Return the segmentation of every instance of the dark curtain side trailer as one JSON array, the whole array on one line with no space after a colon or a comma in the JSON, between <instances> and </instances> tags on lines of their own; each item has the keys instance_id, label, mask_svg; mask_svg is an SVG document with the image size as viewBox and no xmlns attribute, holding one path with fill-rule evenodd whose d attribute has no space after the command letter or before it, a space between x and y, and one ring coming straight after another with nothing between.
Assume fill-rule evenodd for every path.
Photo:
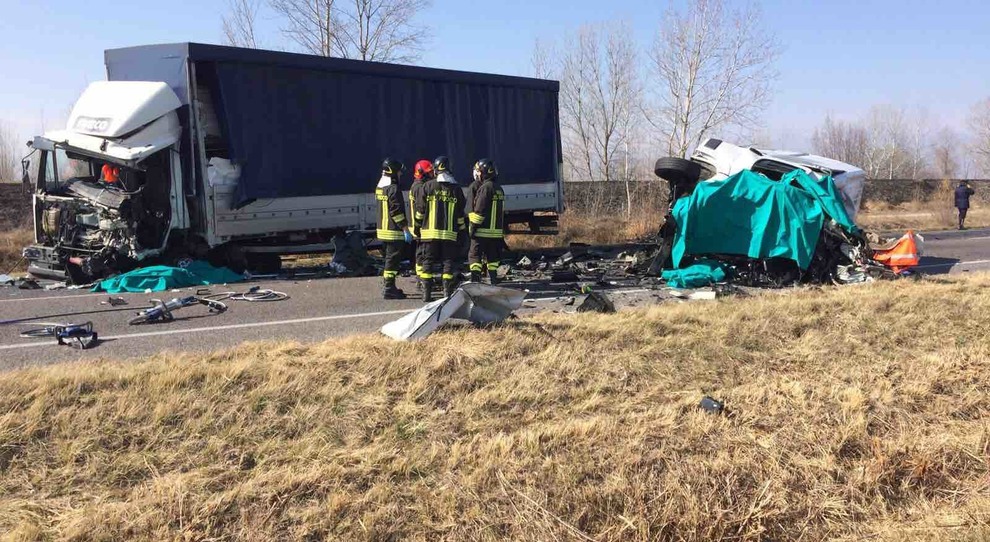
<instances>
[{"instance_id":1,"label":"dark curtain side trailer","mask_svg":"<svg viewBox=\"0 0 990 542\"><path fill-rule=\"evenodd\" d=\"M307 55L180 42L105 51L108 82L93 83L72 111L67 129L34 138L35 151L41 153L35 208L38 243L25 251L36 274L57 276L67 270L94 277L138 265L144 260L171 253L237 250L286 253L325 250L333 234L345 230L374 230L376 211L373 194L382 158L392 156L411 166L416 160L448 155L455 176L466 188L474 161L485 156L498 162L510 221L552 226L562 207L558 83L554 81L319 57ZM127 190L104 183L100 169L107 164L121 169ZM108 200L104 188L125 194Z\"/></svg>"}]
</instances>

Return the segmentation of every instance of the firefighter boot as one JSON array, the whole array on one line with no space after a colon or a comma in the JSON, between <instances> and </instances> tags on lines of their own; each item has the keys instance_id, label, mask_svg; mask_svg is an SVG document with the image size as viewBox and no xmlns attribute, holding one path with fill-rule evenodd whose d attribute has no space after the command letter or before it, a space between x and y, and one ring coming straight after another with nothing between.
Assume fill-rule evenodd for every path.
<instances>
[{"instance_id":1,"label":"firefighter boot","mask_svg":"<svg viewBox=\"0 0 990 542\"><path fill-rule=\"evenodd\" d=\"M396 286L395 278L384 278L383 295L383 299L389 300L406 299L406 296L404 292Z\"/></svg>"},{"instance_id":2,"label":"firefighter boot","mask_svg":"<svg viewBox=\"0 0 990 542\"><path fill-rule=\"evenodd\" d=\"M422 278L422 299L424 303L429 303L433 301L433 280L429 278Z\"/></svg>"},{"instance_id":3,"label":"firefighter boot","mask_svg":"<svg viewBox=\"0 0 990 542\"><path fill-rule=\"evenodd\" d=\"M488 274L491 286L492 285L496 285L500 282L497 276L497 270L489 269Z\"/></svg>"},{"instance_id":4,"label":"firefighter boot","mask_svg":"<svg viewBox=\"0 0 990 542\"><path fill-rule=\"evenodd\" d=\"M476 271L472 270L470 273L470 282L476 283L480 283L482 280L480 271Z\"/></svg>"},{"instance_id":5,"label":"firefighter boot","mask_svg":"<svg viewBox=\"0 0 990 542\"><path fill-rule=\"evenodd\" d=\"M450 297L453 293L457 286L457 282L453 279L444 279L443 281L444 297Z\"/></svg>"}]
</instances>

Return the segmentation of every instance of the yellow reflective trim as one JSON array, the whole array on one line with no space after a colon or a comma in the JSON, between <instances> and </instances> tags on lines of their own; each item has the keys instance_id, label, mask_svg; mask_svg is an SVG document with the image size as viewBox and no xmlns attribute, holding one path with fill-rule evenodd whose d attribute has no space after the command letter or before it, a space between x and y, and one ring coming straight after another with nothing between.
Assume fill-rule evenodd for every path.
<instances>
[{"instance_id":1,"label":"yellow reflective trim","mask_svg":"<svg viewBox=\"0 0 990 542\"><path fill-rule=\"evenodd\" d=\"M504 238L504 230L477 229L475 233L475 237L488 238Z\"/></svg>"},{"instance_id":2,"label":"yellow reflective trim","mask_svg":"<svg viewBox=\"0 0 990 542\"><path fill-rule=\"evenodd\" d=\"M443 280L452 280L455 276L456 275L444 273L442 276Z\"/></svg>"},{"instance_id":3,"label":"yellow reflective trim","mask_svg":"<svg viewBox=\"0 0 990 542\"><path fill-rule=\"evenodd\" d=\"M483 269L483 265L480 263L471 263L469 266L470 271L480 271Z\"/></svg>"},{"instance_id":4,"label":"yellow reflective trim","mask_svg":"<svg viewBox=\"0 0 990 542\"><path fill-rule=\"evenodd\" d=\"M474 224L479 225L484 222L485 216L472 212L468 216L469 220Z\"/></svg>"},{"instance_id":5,"label":"yellow reflective trim","mask_svg":"<svg viewBox=\"0 0 990 542\"><path fill-rule=\"evenodd\" d=\"M405 214L401 213L400 214L394 215L391 217L393 221L397 223L405 221Z\"/></svg>"},{"instance_id":6,"label":"yellow reflective trim","mask_svg":"<svg viewBox=\"0 0 990 542\"><path fill-rule=\"evenodd\" d=\"M394 271L386 270L383 273L383 277L387 279L390 278L396 278L398 275L398 271Z\"/></svg>"},{"instance_id":7,"label":"yellow reflective trim","mask_svg":"<svg viewBox=\"0 0 990 542\"><path fill-rule=\"evenodd\" d=\"M400 231L391 230L385 229L378 229L376 232L377 239L384 241L401 241L405 239L404 233Z\"/></svg>"}]
</instances>

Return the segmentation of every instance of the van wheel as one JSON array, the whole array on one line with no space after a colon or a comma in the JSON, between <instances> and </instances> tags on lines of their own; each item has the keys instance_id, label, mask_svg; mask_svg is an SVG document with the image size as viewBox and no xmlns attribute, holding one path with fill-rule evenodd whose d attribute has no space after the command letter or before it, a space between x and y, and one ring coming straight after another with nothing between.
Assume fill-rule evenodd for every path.
<instances>
[{"instance_id":1,"label":"van wheel","mask_svg":"<svg viewBox=\"0 0 990 542\"><path fill-rule=\"evenodd\" d=\"M657 160L655 164L655 175L676 185L689 186L698 182L701 176L702 168L700 164L689 160L675 157L665 157Z\"/></svg>"}]
</instances>

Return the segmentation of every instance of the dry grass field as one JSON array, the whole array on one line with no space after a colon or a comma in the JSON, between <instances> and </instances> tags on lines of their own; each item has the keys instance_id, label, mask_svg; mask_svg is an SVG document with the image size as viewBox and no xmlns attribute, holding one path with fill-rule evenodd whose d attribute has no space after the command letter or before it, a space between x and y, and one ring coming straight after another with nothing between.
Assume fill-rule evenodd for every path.
<instances>
[{"instance_id":1,"label":"dry grass field","mask_svg":"<svg viewBox=\"0 0 990 542\"><path fill-rule=\"evenodd\" d=\"M815 289L706 303L669 304L612 315L542 315L486 330L458 328L441 331L419 344L396 343L379 336L360 336L310 345L257 343L207 355L168 353L137 363L78 363L0 374L0 531L7 540L686 540L986 540L990 535L990 341L990 275L900 282L855 287ZM732 414L716 417L695 408L704 392L725 400Z\"/></svg>"},{"instance_id":2,"label":"dry grass field","mask_svg":"<svg viewBox=\"0 0 990 542\"><path fill-rule=\"evenodd\" d=\"M30 229L26 227L22 227L0 231L0 273L17 273L26 271L27 267L27 263L22 260L21 254L24 247L33 242L33 235Z\"/></svg>"}]
</instances>

